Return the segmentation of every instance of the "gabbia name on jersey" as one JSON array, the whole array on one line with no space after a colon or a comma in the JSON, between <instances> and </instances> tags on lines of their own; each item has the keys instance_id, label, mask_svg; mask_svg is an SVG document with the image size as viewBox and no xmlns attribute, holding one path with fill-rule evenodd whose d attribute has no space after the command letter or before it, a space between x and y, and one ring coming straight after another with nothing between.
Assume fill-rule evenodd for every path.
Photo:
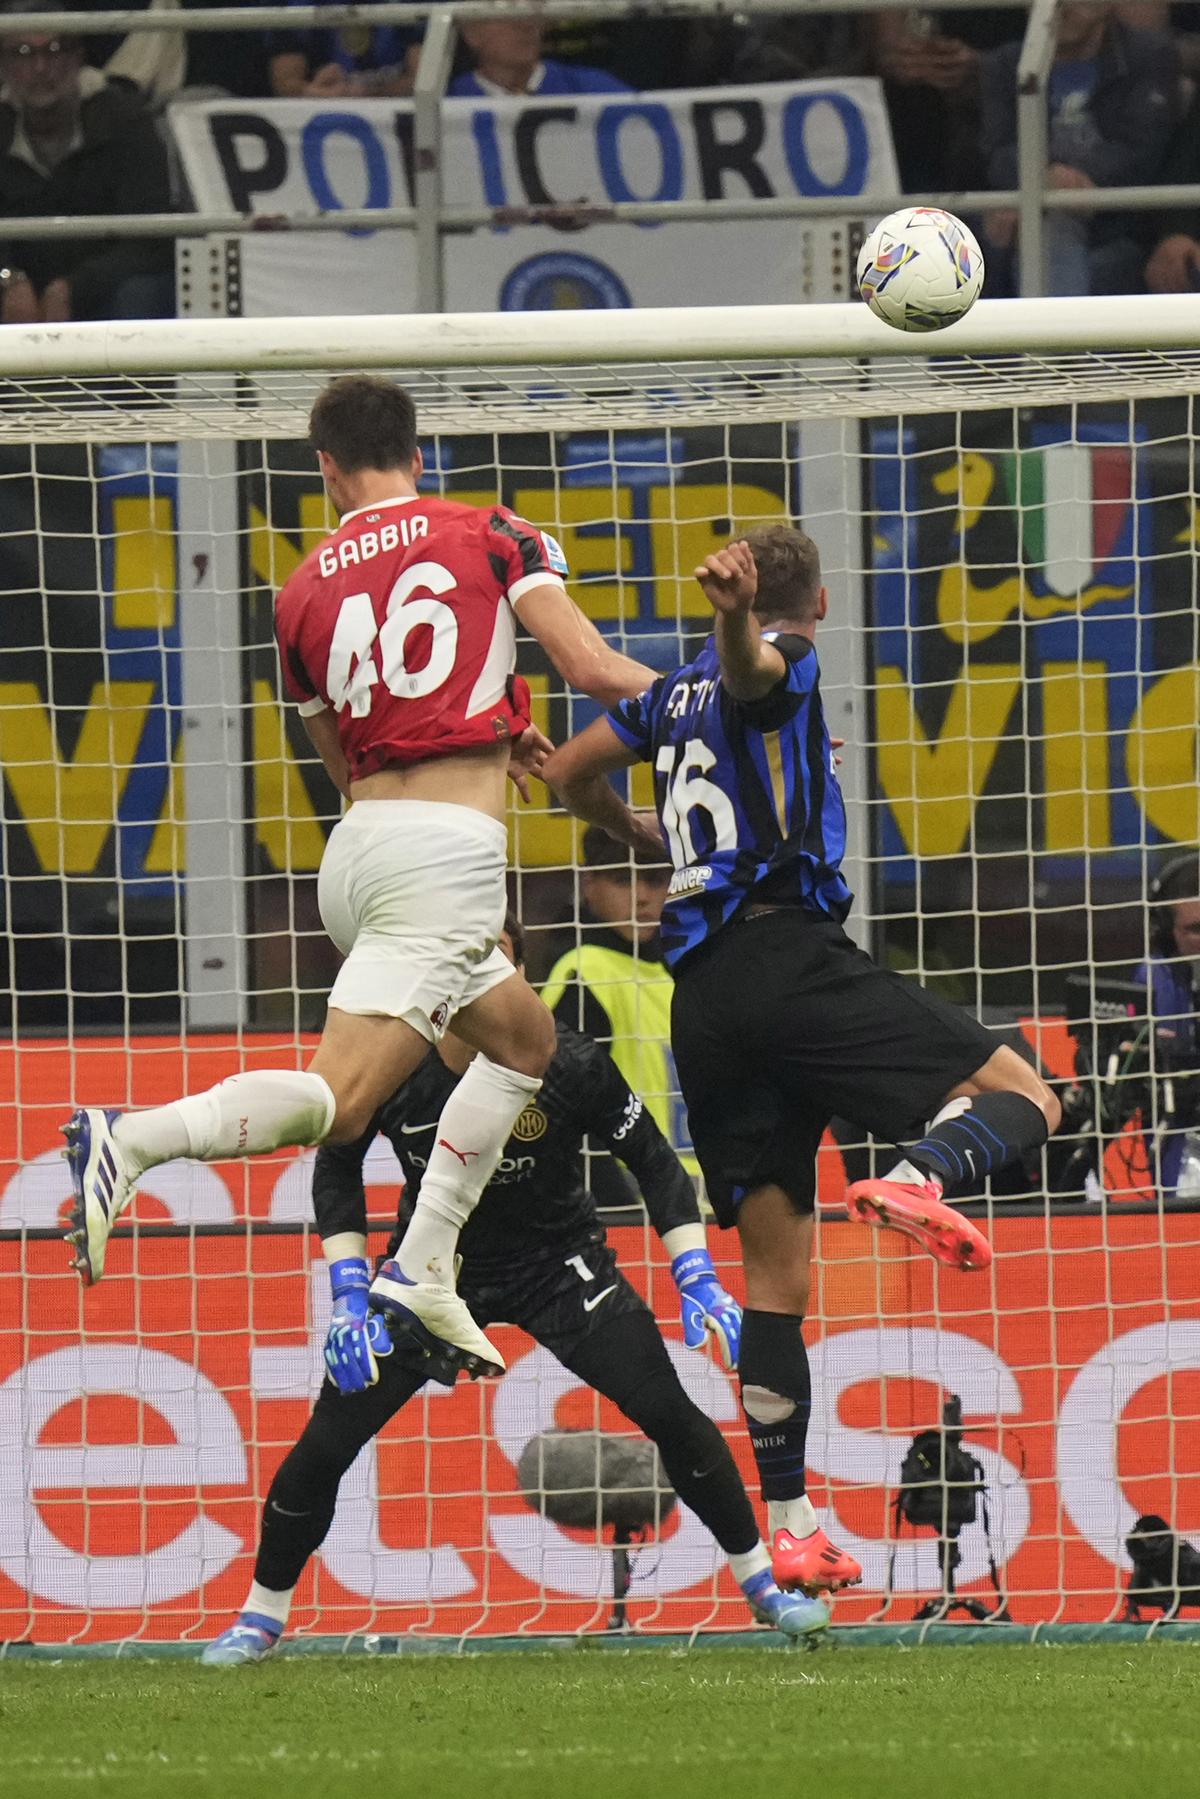
<instances>
[{"instance_id":1,"label":"gabbia name on jersey","mask_svg":"<svg viewBox=\"0 0 1200 1799\"><path fill-rule=\"evenodd\" d=\"M516 633L513 609L523 595L542 585L562 586L567 564L556 541L501 506L482 508L434 497L404 496L347 513L336 533L305 560L276 598L275 623L285 691L305 715L334 710L351 780L393 763L418 762L518 736L529 726L527 688L515 678Z\"/></svg>"}]
</instances>

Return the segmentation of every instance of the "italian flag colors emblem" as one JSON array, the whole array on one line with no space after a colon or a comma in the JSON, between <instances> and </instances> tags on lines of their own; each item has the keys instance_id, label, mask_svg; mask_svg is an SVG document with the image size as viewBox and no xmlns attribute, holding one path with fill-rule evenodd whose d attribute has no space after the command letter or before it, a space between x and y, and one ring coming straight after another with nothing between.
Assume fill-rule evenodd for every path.
<instances>
[{"instance_id":1,"label":"italian flag colors emblem","mask_svg":"<svg viewBox=\"0 0 1200 1799\"><path fill-rule=\"evenodd\" d=\"M1130 446L1063 443L1003 455L1003 480L1010 504L1019 514L1021 561L1027 573L1039 572L1048 592L1062 596L1079 595L1096 581L1118 553L1131 554L1132 544L1122 542L1130 516L1133 487L1133 451Z\"/></svg>"}]
</instances>

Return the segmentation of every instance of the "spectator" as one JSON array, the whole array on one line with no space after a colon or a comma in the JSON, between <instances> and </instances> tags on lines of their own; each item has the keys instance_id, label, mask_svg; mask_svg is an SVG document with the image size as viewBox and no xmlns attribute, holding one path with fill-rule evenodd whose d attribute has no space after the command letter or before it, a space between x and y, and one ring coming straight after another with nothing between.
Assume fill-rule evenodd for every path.
<instances>
[{"instance_id":1,"label":"spectator","mask_svg":"<svg viewBox=\"0 0 1200 1799\"><path fill-rule=\"evenodd\" d=\"M1146 215L1152 249L1145 270L1145 285L1154 293L1192 292L1200 289L1200 209L1189 208L1164 215ZM1200 182L1200 93L1197 89L1168 152L1162 173L1165 183L1179 184Z\"/></svg>"},{"instance_id":2,"label":"spectator","mask_svg":"<svg viewBox=\"0 0 1200 1799\"><path fill-rule=\"evenodd\" d=\"M919 193L984 186L985 178L979 135L981 55L1006 42L1012 35L1015 16L1003 7L966 11L893 11L877 14L872 22L874 68L883 79L902 187L906 192Z\"/></svg>"},{"instance_id":3,"label":"spectator","mask_svg":"<svg viewBox=\"0 0 1200 1799\"><path fill-rule=\"evenodd\" d=\"M158 111L176 97L211 97L228 93L248 98L265 95L268 86L263 33L254 31L212 33L167 30L129 32L125 37L91 35L87 40L87 61L107 75L135 84L149 106ZM173 14L210 4L210 0L126 0L130 8ZM113 10L114 0L71 0L71 8L103 13ZM257 0L236 0L241 5L255 4Z\"/></svg>"},{"instance_id":4,"label":"spectator","mask_svg":"<svg viewBox=\"0 0 1200 1799\"><path fill-rule=\"evenodd\" d=\"M0 37L0 218L6 220L0 318L5 323L165 316L173 311L173 248L169 240L57 238L21 242L18 222L21 217L167 211L170 205L166 148L135 89L85 67L81 40L47 33L10 32ZM4 0L0 13L50 10L21 0Z\"/></svg>"},{"instance_id":5,"label":"spectator","mask_svg":"<svg viewBox=\"0 0 1200 1799\"><path fill-rule=\"evenodd\" d=\"M268 37L270 90L277 97L333 98L406 96L412 92L421 33L416 29L361 24L336 28L315 28L273 33ZM289 4L304 4L306 0L289 0Z\"/></svg>"},{"instance_id":6,"label":"spectator","mask_svg":"<svg viewBox=\"0 0 1200 1799\"><path fill-rule=\"evenodd\" d=\"M471 70L452 79L447 93L453 97L504 97L516 95L544 96L631 91L626 83L600 69L542 57L544 29L541 19L532 15L521 18L463 21L461 34L472 61Z\"/></svg>"},{"instance_id":7,"label":"spectator","mask_svg":"<svg viewBox=\"0 0 1200 1799\"><path fill-rule=\"evenodd\" d=\"M661 962L659 924L672 872L664 854L661 863L634 862L628 849L594 825L584 832L580 943L556 960L541 991L545 1002L564 1023L596 1038L606 1049L675 1149L686 1148L687 1132L670 1050L670 1009L672 982ZM602 1205L629 1203L624 1181L607 1155L589 1158L589 1187Z\"/></svg>"},{"instance_id":8,"label":"spectator","mask_svg":"<svg viewBox=\"0 0 1200 1799\"><path fill-rule=\"evenodd\" d=\"M696 86L749 85L765 82L852 76L870 72L871 54L868 19L863 15L814 13L775 16L697 18L692 28L692 80Z\"/></svg>"},{"instance_id":9,"label":"spectator","mask_svg":"<svg viewBox=\"0 0 1200 1799\"><path fill-rule=\"evenodd\" d=\"M581 14L550 22L544 44L551 57L568 65L583 64L614 74L626 87L647 91L704 85L695 70L692 46L695 21L686 17L653 16L607 19Z\"/></svg>"},{"instance_id":10,"label":"spectator","mask_svg":"<svg viewBox=\"0 0 1200 1799\"><path fill-rule=\"evenodd\" d=\"M1045 184L1054 189L1080 189L1150 182L1159 178L1176 116L1179 91L1179 63L1174 43L1163 33L1132 29L1091 0L1072 0L1058 11L1055 54L1048 85L1049 164ZM1060 295L1125 292L1139 285L1141 254L1130 220L1114 215L1056 213L1047 216L1048 291ZM1021 45L1012 42L986 58L983 85L983 139L990 186L1006 188L1017 186L1016 77ZM994 252L990 287L1013 286L1016 214L1006 210L989 215L984 233Z\"/></svg>"}]
</instances>

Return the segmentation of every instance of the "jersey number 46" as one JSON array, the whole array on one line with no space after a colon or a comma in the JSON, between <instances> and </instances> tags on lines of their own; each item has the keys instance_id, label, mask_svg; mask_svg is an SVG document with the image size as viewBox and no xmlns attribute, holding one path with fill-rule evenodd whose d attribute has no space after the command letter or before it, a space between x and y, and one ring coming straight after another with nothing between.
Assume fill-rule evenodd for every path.
<instances>
[{"instance_id":1,"label":"jersey number 46","mask_svg":"<svg viewBox=\"0 0 1200 1799\"><path fill-rule=\"evenodd\" d=\"M325 688L335 712L349 706L352 718L366 717L370 709L373 689L381 677L374 653L378 641L383 682L394 697L411 700L423 697L442 687L454 670L458 645L458 621L452 609L433 596L450 592L456 587L455 578L444 565L429 561L406 567L391 590L383 623L377 624L372 596L365 591L349 595L341 603L331 641ZM421 625L432 629L432 645L427 661L416 673L408 671L405 661L406 648L412 632Z\"/></svg>"}]
</instances>

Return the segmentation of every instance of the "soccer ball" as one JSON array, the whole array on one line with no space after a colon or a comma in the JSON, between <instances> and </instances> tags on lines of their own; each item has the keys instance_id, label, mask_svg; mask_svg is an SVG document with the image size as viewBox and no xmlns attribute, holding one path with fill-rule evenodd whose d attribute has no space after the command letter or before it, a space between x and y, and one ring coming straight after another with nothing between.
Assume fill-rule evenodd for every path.
<instances>
[{"instance_id":1,"label":"soccer ball","mask_svg":"<svg viewBox=\"0 0 1200 1799\"><path fill-rule=\"evenodd\" d=\"M875 227L862 246L857 263L858 290L872 312L889 324L906 332L926 332L945 328L966 314L979 295L985 273L981 250L971 231L955 216L939 209L913 206L888 215Z\"/></svg>"}]
</instances>

